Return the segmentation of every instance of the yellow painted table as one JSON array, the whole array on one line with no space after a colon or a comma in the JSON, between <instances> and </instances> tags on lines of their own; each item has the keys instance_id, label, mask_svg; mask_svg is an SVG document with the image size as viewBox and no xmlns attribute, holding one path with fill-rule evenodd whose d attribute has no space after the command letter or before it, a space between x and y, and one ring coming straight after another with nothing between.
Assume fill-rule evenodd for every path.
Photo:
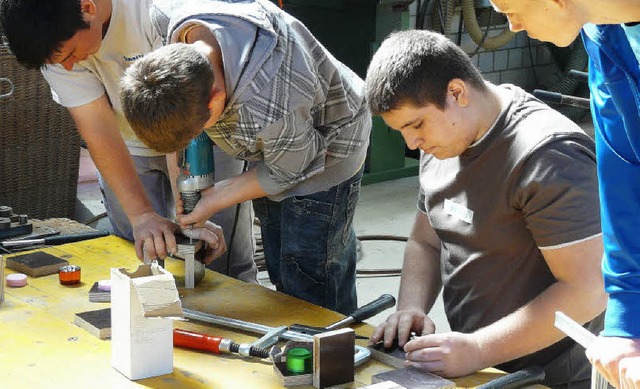
<instances>
[{"instance_id":1,"label":"yellow painted table","mask_svg":"<svg viewBox=\"0 0 640 389\"><path fill-rule=\"evenodd\" d=\"M136 257L132 244L116 237L107 237L48 248L41 250L66 259L72 264L81 266L82 284L74 287L60 286L57 274L38 278L29 278L27 287L20 288L5 288L5 301L0 304L0 388L125 388L146 386L152 388L216 388L220 389L253 388L281 388L270 363L260 361L256 358L247 359L228 354L217 355L174 348L174 369L172 374L132 382L110 366L110 341L99 339L73 324L75 313L108 307L109 303L93 303L88 300L88 291L95 281L109 278L111 267L135 269L140 263ZM183 307L223 316L271 326L287 325L295 323L324 326L341 319L342 315L257 285L244 283L208 270L205 279L193 290L180 289ZM177 327L232 339L239 343L253 342L261 335L193 322L176 322ZM345 388L358 388L371 383L371 376L393 368L372 360L356 369L356 381ZM455 380L459 387L473 387L500 376L500 372L491 368L467 377ZM369 336L373 328L365 323L355 327L358 334ZM4 275L12 273L8 268Z\"/></svg>"}]
</instances>

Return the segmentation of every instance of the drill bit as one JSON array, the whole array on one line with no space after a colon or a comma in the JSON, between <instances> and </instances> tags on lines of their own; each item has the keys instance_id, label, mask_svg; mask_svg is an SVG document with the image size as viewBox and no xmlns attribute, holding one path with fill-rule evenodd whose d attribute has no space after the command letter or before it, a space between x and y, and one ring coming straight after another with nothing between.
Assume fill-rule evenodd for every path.
<instances>
[{"instance_id":1,"label":"drill bit","mask_svg":"<svg viewBox=\"0 0 640 389\"><path fill-rule=\"evenodd\" d=\"M183 211L185 215L191 213L195 207L200 198L200 193L196 191L189 192L182 192L181 197L184 203L183 208L184 206L184 211ZM189 240L190 244L193 244L192 234L193 230L193 223L189 227L190 232L189 236Z\"/></svg>"}]
</instances>

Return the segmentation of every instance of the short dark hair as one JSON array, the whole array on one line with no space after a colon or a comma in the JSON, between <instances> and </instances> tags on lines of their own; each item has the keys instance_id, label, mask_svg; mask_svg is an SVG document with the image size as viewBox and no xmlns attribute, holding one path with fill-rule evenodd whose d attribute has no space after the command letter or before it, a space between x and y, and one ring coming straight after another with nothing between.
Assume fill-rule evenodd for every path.
<instances>
[{"instance_id":1,"label":"short dark hair","mask_svg":"<svg viewBox=\"0 0 640 389\"><path fill-rule=\"evenodd\" d=\"M182 149L199 133L210 116L208 104L214 80L212 65L208 59L189 44L175 43L160 48L135 61L126 71L122 79L120 92L124 114L138 138L149 147L157 151L167 153Z\"/></svg>"},{"instance_id":2,"label":"short dark hair","mask_svg":"<svg viewBox=\"0 0 640 389\"><path fill-rule=\"evenodd\" d=\"M444 109L448 83L453 79L458 78L482 90L487 88L483 78L466 53L446 37L438 33L422 30L408 30L393 33L384 40L372 59L367 72L366 81L366 94L371 112L376 115L396 109L405 104L420 106L432 104L440 109Z\"/></svg>"},{"instance_id":3,"label":"short dark hair","mask_svg":"<svg viewBox=\"0 0 640 389\"><path fill-rule=\"evenodd\" d=\"M83 18L80 0L0 0L0 28L4 33L8 41L11 50L21 64L30 68L42 68L54 54L59 51L63 43L73 37L77 32L90 26Z\"/></svg>"}]
</instances>

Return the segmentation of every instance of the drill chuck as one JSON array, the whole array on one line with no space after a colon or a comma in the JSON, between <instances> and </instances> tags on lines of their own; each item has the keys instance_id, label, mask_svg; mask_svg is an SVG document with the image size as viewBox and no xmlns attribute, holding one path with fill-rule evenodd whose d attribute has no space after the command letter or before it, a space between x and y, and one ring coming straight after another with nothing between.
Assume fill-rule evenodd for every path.
<instances>
[{"instance_id":1,"label":"drill chuck","mask_svg":"<svg viewBox=\"0 0 640 389\"><path fill-rule=\"evenodd\" d=\"M183 204L184 214L188 214L193 211L197 203L201 197L200 192L194 191L190 191L188 192L181 192L180 194L182 201L183 199Z\"/></svg>"}]
</instances>

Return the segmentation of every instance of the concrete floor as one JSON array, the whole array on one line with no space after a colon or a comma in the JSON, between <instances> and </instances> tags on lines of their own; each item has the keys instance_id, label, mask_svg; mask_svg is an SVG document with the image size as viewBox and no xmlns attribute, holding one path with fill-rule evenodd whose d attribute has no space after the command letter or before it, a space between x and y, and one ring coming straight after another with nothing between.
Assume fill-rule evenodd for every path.
<instances>
[{"instance_id":1,"label":"concrete floor","mask_svg":"<svg viewBox=\"0 0 640 389\"><path fill-rule=\"evenodd\" d=\"M410 177L368 185L362 187L355 217L355 228L358 236L383 235L408 236L415 216L418 185L417 177ZM105 211L95 173L95 168L86 150L83 149L81 155L76 220L85 223ZM388 269L401 269L404 242L390 241L363 241L357 270ZM357 286L359 305L363 305L384 293L388 293L397 298L400 276L382 276L358 275ZM445 331L449 328L444 315L441 300L434 306L433 319L439 331ZM388 315L394 311L395 306L368 320L369 324L376 325L384 321ZM90 224L93 228L110 229L107 217ZM260 283L267 287L272 287L265 272L258 275Z\"/></svg>"}]
</instances>

